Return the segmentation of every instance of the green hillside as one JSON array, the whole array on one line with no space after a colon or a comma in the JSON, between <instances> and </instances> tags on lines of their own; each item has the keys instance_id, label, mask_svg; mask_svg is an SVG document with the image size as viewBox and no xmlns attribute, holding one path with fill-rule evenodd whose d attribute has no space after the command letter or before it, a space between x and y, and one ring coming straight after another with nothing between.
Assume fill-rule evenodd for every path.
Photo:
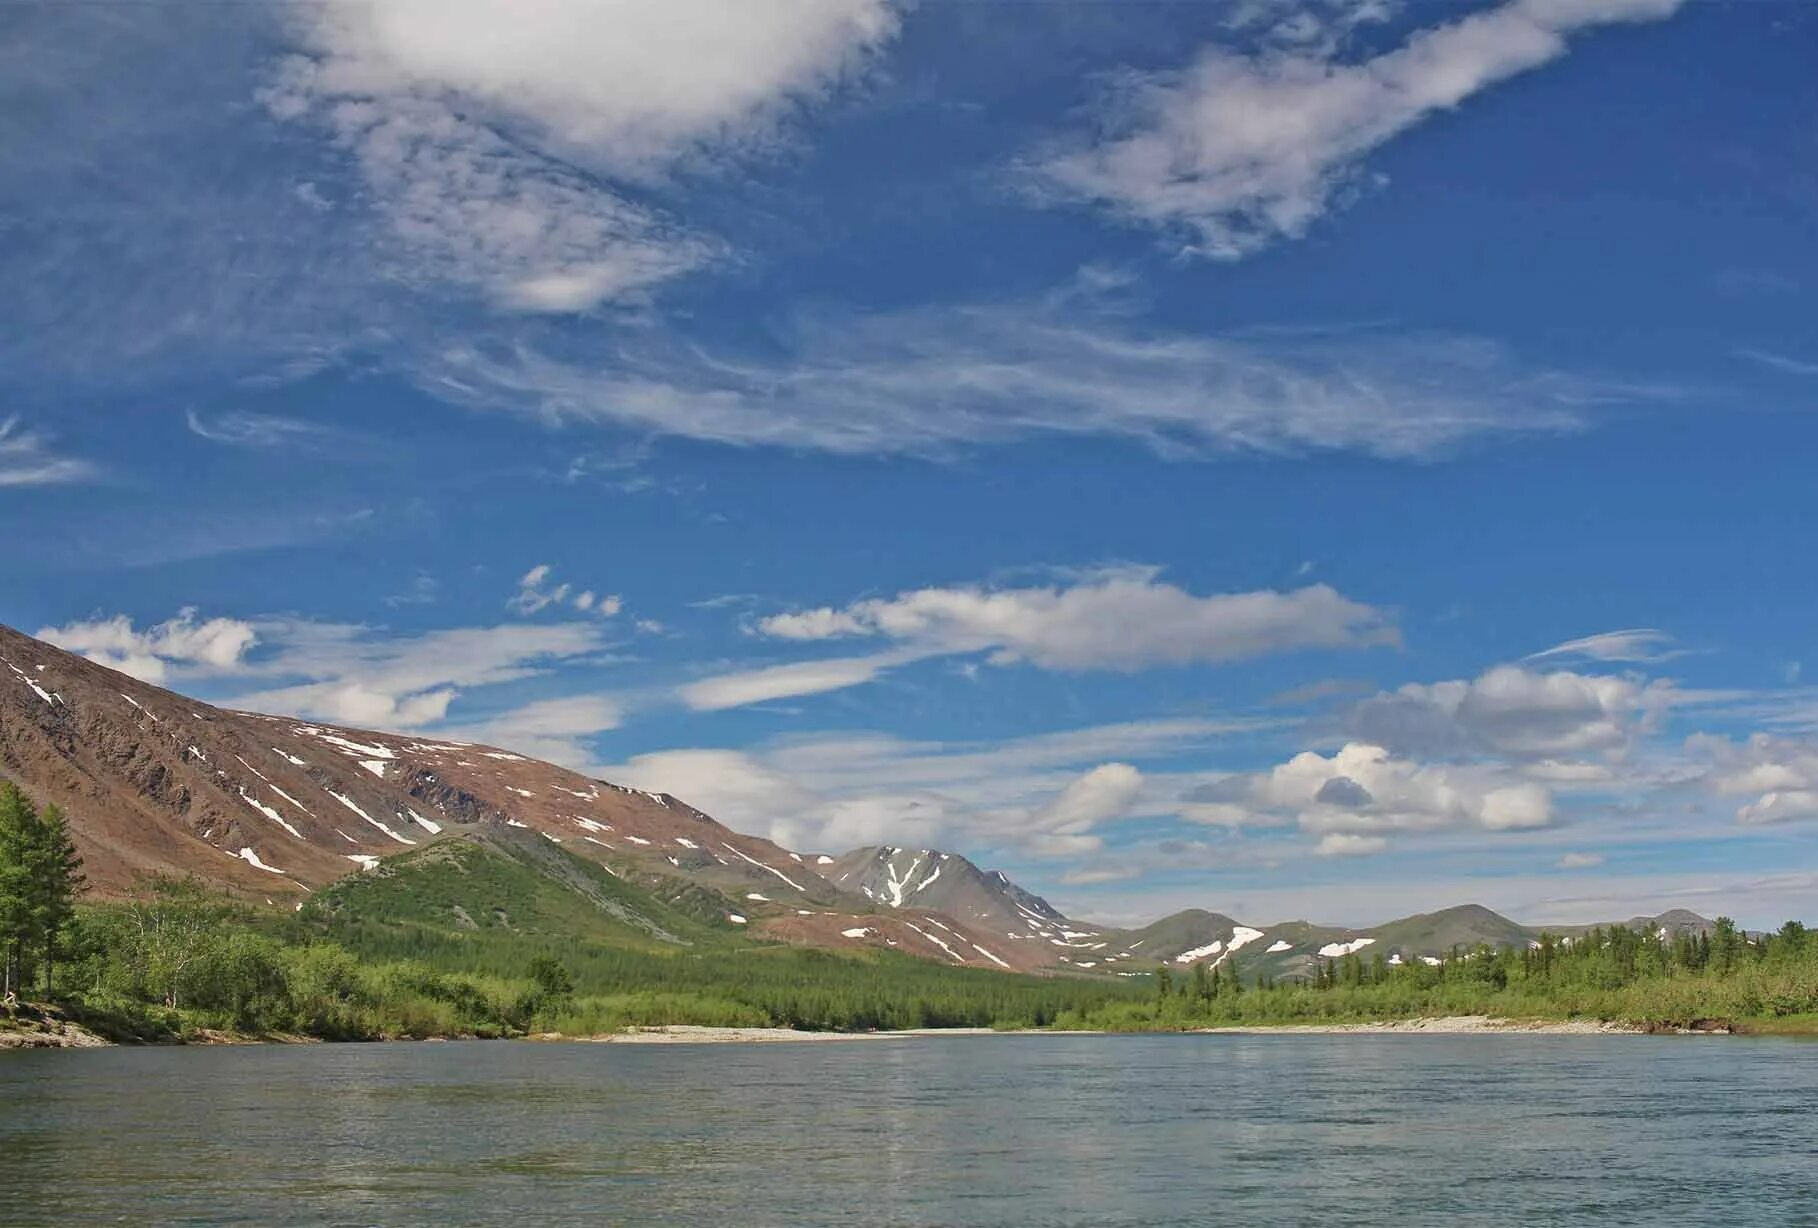
<instances>
[{"instance_id":1,"label":"green hillside","mask_svg":"<svg viewBox=\"0 0 1818 1228\"><path fill-rule=\"evenodd\" d=\"M383 940L421 931L437 935L500 935L603 943L635 949L677 948L734 938L734 927L723 919L729 908L723 898L697 887L678 892L674 903L619 879L599 866L535 837L517 839L472 835L445 840L386 860L370 871L349 877L317 894L303 907L300 920L329 928L342 939L363 947L388 945Z\"/></svg>"}]
</instances>

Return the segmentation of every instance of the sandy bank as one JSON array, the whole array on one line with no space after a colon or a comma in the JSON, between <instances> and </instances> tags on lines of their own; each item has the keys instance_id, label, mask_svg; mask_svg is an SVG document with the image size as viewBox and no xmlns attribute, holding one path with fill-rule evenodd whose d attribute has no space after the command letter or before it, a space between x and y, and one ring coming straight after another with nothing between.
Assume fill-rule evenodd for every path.
<instances>
[{"instance_id":1,"label":"sandy bank","mask_svg":"<svg viewBox=\"0 0 1818 1228\"><path fill-rule=\"evenodd\" d=\"M1473 1015L1355 1023L1234 1026L1199 1029L1195 1031L1216 1034L1455 1034L1514 1033L1571 1035L1640 1034L1649 1030L1632 1024L1591 1020L1550 1021L1501 1019L1487 1016Z\"/></svg>"},{"instance_id":2,"label":"sandy bank","mask_svg":"<svg viewBox=\"0 0 1818 1228\"><path fill-rule=\"evenodd\" d=\"M819 1032L767 1027L713 1027L686 1025L640 1028L588 1037L565 1037L553 1034L532 1038L554 1040L580 1040L597 1043L641 1044L758 1043L789 1042L840 1042L911 1039L932 1036L936 1037L1001 1034L989 1029L977 1028L858 1032Z\"/></svg>"}]
</instances>

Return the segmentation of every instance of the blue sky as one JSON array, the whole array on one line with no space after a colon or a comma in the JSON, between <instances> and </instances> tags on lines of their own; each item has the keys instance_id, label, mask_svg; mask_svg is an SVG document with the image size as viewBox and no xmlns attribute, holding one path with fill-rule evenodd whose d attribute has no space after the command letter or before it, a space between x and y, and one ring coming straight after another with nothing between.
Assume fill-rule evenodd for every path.
<instances>
[{"instance_id":1,"label":"blue sky","mask_svg":"<svg viewBox=\"0 0 1818 1228\"><path fill-rule=\"evenodd\" d=\"M1680 904L1761 924L1818 915L1818 692L1813 691L1812 459L1818 452L1817 13L1797 3L1523 0L1476 5L1294 0L1178 4L389 2L376 5L20 6L0 61L0 525L0 620L205 698L349 723L480 737L693 800L729 823L804 848L937 843L1002 867L1075 914L1126 921L1193 904L1246 917L1361 921L1475 899L1534 920L1594 920Z\"/></svg>"}]
</instances>

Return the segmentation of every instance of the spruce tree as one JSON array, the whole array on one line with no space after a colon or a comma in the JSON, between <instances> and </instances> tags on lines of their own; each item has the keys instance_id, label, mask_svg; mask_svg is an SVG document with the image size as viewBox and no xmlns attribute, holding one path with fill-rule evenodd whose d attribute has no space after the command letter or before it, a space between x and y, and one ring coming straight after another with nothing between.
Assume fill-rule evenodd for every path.
<instances>
[{"instance_id":1,"label":"spruce tree","mask_svg":"<svg viewBox=\"0 0 1818 1228\"><path fill-rule=\"evenodd\" d=\"M33 931L34 912L31 869L32 851L36 845L37 815L29 800L12 783L0 784L0 1000L10 1001L21 991L27 943Z\"/></svg>"},{"instance_id":2,"label":"spruce tree","mask_svg":"<svg viewBox=\"0 0 1818 1228\"><path fill-rule=\"evenodd\" d=\"M29 852L29 876L33 933L43 959L43 987L47 997L52 993L54 968L59 941L74 917L75 899L85 881L81 868L82 862L71 837L65 817L58 807L50 804L39 817Z\"/></svg>"}]
</instances>

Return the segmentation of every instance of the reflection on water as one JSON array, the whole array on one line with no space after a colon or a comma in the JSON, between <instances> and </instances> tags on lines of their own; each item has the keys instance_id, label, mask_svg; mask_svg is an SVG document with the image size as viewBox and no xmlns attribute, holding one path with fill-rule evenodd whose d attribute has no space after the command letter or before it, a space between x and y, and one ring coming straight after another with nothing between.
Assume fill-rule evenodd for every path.
<instances>
[{"instance_id":1,"label":"reflection on water","mask_svg":"<svg viewBox=\"0 0 1818 1228\"><path fill-rule=\"evenodd\" d=\"M0 1224L526 1224L875 1225L1448 1224L1818 1223L1818 1045L1779 1040L1552 1036L1006 1036L786 1045L613 1046L495 1043L30 1052L0 1056Z\"/></svg>"}]
</instances>

